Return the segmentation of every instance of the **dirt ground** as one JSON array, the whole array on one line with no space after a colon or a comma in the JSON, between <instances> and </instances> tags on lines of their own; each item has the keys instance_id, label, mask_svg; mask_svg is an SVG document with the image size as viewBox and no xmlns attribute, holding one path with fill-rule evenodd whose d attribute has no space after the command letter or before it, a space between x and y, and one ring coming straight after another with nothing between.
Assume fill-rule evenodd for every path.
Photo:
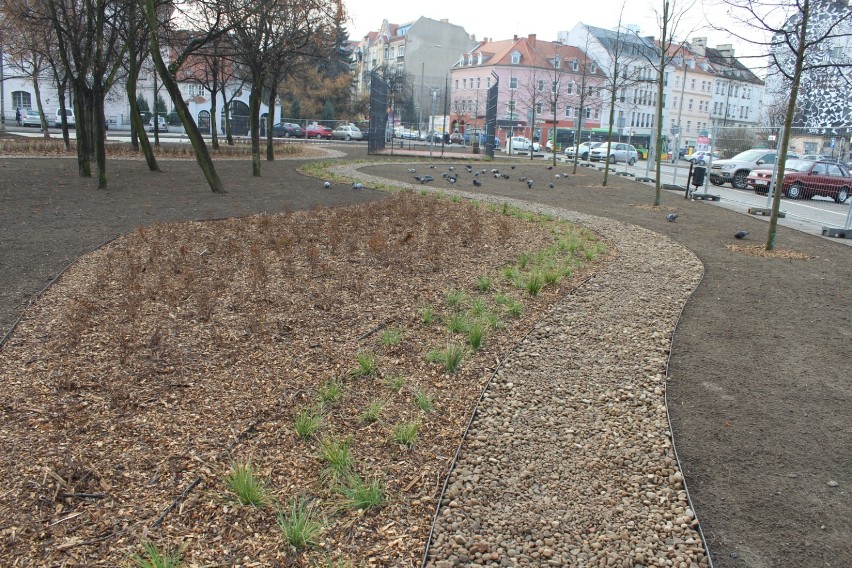
<instances>
[{"instance_id":1,"label":"dirt ground","mask_svg":"<svg viewBox=\"0 0 852 568\"><path fill-rule=\"evenodd\" d=\"M781 228L779 246L813 256L809 259L765 258L730 250L729 245L762 243L767 223L708 204L686 202L680 194L665 192L663 206L679 211L675 223L665 222L666 210L651 210L652 190L616 176L605 189L600 186L601 173L582 169L550 190L545 184L552 173L541 164L518 161L511 180L485 180L480 189L463 180L455 187L539 202L631 222L669 236L693 250L705 265L704 279L687 305L675 337L671 359L668 398L675 439L694 504L716 567L852 566L852 471L849 466L852 444L850 368L852 249L842 244ZM250 178L250 162L223 162L219 168L229 194L210 194L194 162L163 162L163 174L148 173L142 162L109 161L110 190L97 191L92 180L78 179L73 159L0 159L0 331L8 330L28 301L74 259L113 237L154 222L214 218L384 199L385 193L370 190L352 191L346 183L329 192L306 191L321 182L295 172L305 161L283 160L264 165L264 177ZM372 173L411 182L408 165L392 162L366 170ZM750 230L752 237L742 244L732 236L738 229ZM531 189L515 178L523 176L542 180ZM348 146L355 158L364 158L364 146Z\"/></svg>"}]
</instances>

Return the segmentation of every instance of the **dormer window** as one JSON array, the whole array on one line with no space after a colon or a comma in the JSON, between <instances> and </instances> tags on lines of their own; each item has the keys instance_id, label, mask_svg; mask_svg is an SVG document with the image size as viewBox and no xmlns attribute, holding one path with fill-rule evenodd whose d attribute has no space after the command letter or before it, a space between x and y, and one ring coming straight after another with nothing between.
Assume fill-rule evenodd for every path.
<instances>
[{"instance_id":1,"label":"dormer window","mask_svg":"<svg viewBox=\"0 0 852 568\"><path fill-rule=\"evenodd\" d=\"M575 59L572 63L572 71L575 72L579 71L579 62L576 60Z\"/></svg>"},{"instance_id":2,"label":"dormer window","mask_svg":"<svg viewBox=\"0 0 852 568\"><path fill-rule=\"evenodd\" d=\"M515 65L519 64L521 59L521 54L516 51L511 54L511 64Z\"/></svg>"},{"instance_id":3,"label":"dormer window","mask_svg":"<svg viewBox=\"0 0 852 568\"><path fill-rule=\"evenodd\" d=\"M590 66L590 73L594 74L595 72L596 74L597 67L596 69L596 64L592 63Z\"/></svg>"},{"instance_id":4,"label":"dormer window","mask_svg":"<svg viewBox=\"0 0 852 568\"><path fill-rule=\"evenodd\" d=\"M480 52L479 51L478 56L477 64L480 65L482 64L483 58L482 52Z\"/></svg>"},{"instance_id":5,"label":"dormer window","mask_svg":"<svg viewBox=\"0 0 852 568\"><path fill-rule=\"evenodd\" d=\"M553 63L555 69L560 69L561 67L561 58L557 55L554 60Z\"/></svg>"}]
</instances>

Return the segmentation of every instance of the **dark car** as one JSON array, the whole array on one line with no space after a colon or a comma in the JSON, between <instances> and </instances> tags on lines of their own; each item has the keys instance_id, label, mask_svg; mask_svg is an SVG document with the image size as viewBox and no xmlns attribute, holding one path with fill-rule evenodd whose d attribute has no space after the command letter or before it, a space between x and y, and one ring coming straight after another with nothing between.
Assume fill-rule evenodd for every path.
<instances>
[{"instance_id":1,"label":"dark car","mask_svg":"<svg viewBox=\"0 0 852 568\"><path fill-rule=\"evenodd\" d=\"M838 203L843 203L848 199L852 185L852 176L848 168L841 164L823 161L795 160L788 160L785 167L782 191L784 196L791 199L811 198L815 196L825 196L833 199ZM772 169L753 170L748 177L748 185L754 189L756 193L767 194L772 174Z\"/></svg>"},{"instance_id":2,"label":"dark car","mask_svg":"<svg viewBox=\"0 0 852 568\"><path fill-rule=\"evenodd\" d=\"M463 135L459 132L458 131L454 131L450 136L450 143L455 144L463 144L464 140L464 139Z\"/></svg>"},{"instance_id":3,"label":"dark car","mask_svg":"<svg viewBox=\"0 0 852 568\"><path fill-rule=\"evenodd\" d=\"M273 137L283 137L287 138L292 137L300 137L304 136L304 131L298 124L292 123L278 123L273 126Z\"/></svg>"}]
</instances>

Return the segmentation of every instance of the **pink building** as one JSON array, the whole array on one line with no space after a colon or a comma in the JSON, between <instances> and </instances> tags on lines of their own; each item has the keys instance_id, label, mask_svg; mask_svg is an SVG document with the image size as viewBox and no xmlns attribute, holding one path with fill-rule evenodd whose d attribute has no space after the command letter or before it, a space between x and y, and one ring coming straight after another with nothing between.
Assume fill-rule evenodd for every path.
<instances>
[{"instance_id":1,"label":"pink building","mask_svg":"<svg viewBox=\"0 0 852 568\"><path fill-rule=\"evenodd\" d=\"M552 128L575 128L582 111L584 129L601 126L603 73L597 64L577 47L539 40L532 34L524 38L515 37L511 40L491 41L487 38L471 51L464 54L451 71L450 98L450 113L452 130L462 132L469 128L484 129L487 91L498 80L497 134L501 141L512 135L521 135L542 140L548 139ZM581 110L580 93L583 89L586 94Z\"/></svg>"}]
</instances>

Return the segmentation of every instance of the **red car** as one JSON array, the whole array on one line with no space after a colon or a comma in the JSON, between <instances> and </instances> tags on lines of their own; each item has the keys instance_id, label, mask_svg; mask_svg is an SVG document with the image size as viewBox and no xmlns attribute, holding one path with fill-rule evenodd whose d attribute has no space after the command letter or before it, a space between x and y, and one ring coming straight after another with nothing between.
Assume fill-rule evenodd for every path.
<instances>
[{"instance_id":1,"label":"red car","mask_svg":"<svg viewBox=\"0 0 852 568\"><path fill-rule=\"evenodd\" d=\"M311 138L332 140L332 129L322 125L313 124L306 127L305 134L306 138Z\"/></svg>"},{"instance_id":2,"label":"red car","mask_svg":"<svg viewBox=\"0 0 852 568\"><path fill-rule=\"evenodd\" d=\"M793 199L811 198L815 196L823 196L832 198L838 203L844 203L848 198L852 189L852 175L847 167L842 164L830 162L788 159L785 168L782 190L785 197ZM772 174L772 169L752 170L747 179L748 186L754 189L756 193L763 194L767 193Z\"/></svg>"}]
</instances>

